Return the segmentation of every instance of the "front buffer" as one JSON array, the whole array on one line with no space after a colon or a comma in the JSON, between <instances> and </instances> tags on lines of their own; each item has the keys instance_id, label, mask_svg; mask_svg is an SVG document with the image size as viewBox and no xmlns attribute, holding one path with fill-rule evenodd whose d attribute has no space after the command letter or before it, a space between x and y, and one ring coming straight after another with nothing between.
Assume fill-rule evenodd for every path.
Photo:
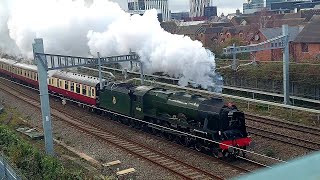
<instances>
[{"instance_id":1,"label":"front buffer","mask_svg":"<svg viewBox=\"0 0 320 180\"><path fill-rule=\"evenodd\" d=\"M251 142L251 137L245 137L243 138L236 139L230 140L225 140L220 142L219 146L222 151L223 156L226 157L232 156L235 157L240 155L240 151L241 151L240 149L243 149L245 150L247 146L249 146ZM245 156L245 152L243 150L242 152L242 156Z\"/></svg>"}]
</instances>

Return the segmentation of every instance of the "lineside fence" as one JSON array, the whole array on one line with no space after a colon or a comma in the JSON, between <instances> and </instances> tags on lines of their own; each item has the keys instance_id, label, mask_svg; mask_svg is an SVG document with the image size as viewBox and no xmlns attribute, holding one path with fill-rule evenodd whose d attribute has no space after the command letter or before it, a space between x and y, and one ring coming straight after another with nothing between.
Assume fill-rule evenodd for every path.
<instances>
[{"instance_id":1,"label":"lineside fence","mask_svg":"<svg viewBox=\"0 0 320 180\"><path fill-rule=\"evenodd\" d=\"M0 154L0 179L9 180L21 180L26 178L22 178L23 176L11 167L11 166L8 159L1 153Z\"/></svg>"},{"instance_id":2,"label":"lineside fence","mask_svg":"<svg viewBox=\"0 0 320 180\"><path fill-rule=\"evenodd\" d=\"M320 125L320 110L306 108L270 102L269 101L257 100L249 98L235 96L223 94L201 90L174 85L153 81L145 80L145 85L151 85L157 87L162 87L179 90L183 90L187 91L191 93L198 93L205 96L219 96L236 103L239 109L248 112L255 112L253 113L259 112L259 115L268 116L272 116L277 115L279 118L288 120L294 122L302 122L306 123L310 125ZM128 80L136 84L140 84L140 79L136 78Z\"/></svg>"},{"instance_id":3,"label":"lineside fence","mask_svg":"<svg viewBox=\"0 0 320 180\"><path fill-rule=\"evenodd\" d=\"M229 86L243 88L252 89L269 92L278 93L283 93L283 89L282 88L283 84L282 80L264 79L240 77L231 77L227 78L224 78L224 84L225 86ZM320 85L314 83L314 84L306 82L296 82L290 81L290 85L289 92L291 96L295 96L307 98L316 100L320 100Z\"/></svg>"}]
</instances>

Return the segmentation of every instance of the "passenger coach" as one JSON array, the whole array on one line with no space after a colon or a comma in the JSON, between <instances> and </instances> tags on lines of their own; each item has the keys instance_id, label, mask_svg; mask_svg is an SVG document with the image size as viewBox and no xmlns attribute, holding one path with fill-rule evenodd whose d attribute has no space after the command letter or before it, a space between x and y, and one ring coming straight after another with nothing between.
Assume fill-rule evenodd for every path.
<instances>
[{"instance_id":1,"label":"passenger coach","mask_svg":"<svg viewBox=\"0 0 320 180\"><path fill-rule=\"evenodd\" d=\"M74 73L57 71L52 77L48 78L48 87L49 91L54 93L59 94L67 98L82 102L87 104L96 106L98 97L99 87L99 80L94 77L82 75ZM16 81L26 84L31 85L34 87L38 88L38 80L37 67L34 65L23 64L16 61L5 59L0 59L0 74L11 78Z\"/></svg>"}]
</instances>

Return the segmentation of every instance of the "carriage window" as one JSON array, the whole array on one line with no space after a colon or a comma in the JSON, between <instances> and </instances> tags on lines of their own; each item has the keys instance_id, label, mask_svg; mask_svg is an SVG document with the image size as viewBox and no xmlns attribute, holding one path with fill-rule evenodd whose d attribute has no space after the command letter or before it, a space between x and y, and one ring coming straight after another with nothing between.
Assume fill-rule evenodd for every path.
<instances>
[{"instance_id":1,"label":"carriage window","mask_svg":"<svg viewBox=\"0 0 320 180\"><path fill-rule=\"evenodd\" d=\"M76 93L79 93L80 95L80 84L76 84Z\"/></svg>"},{"instance_id":2,"label":"carriage window","mask_svg":"<svg viewBox=\"0 0 320 180\"><path fill-rule=\"evenodd\" d=\"M88 87L88 96L91 96L91 89L90 91L91 87Z\"/></svg>"},{"instance_id":3,"label":"carriage window","mask_svg":"<svg viewBox=\"0 0 320 180\"><path fill-rule=\"evenodd\" d=\"M82 85L82 94L85 95L86 95L86 85Z\"/></svg>"},{"instance_id":4,"label":"carriage window","mask_svg":"<svg viewBox=\"0 0 320 180\"><path fill-rule=\"evenodd\" d=\"M74 92L74 83L72 81L70 84L70 91Z\"/></svg>"},{"instance_id":5,"label":"carriage window","mask_svg":"<svg viewBox=\"0 0 320 180\"><path fill-rule=\"evenodd\" d=\"M95 97L95 90L96 89L92 88L92 92L91 92L93 97Z\"/></svg>"},{"instance_id":6,"label":"carriage window","mask_svg":"<svg viewBox=\"0 0 320 180\"><path fill-rule=\"evenodd\" d=\"M69 82L67 81L65 81L65 89L68 90L69 90Z\"/></svg>"},{"instance_id":7,"label":"carriage window","mask_svg":"<svg viewBox=\"0 0 320 180\"><path fill-rule=\"evenodd\" d=\"M63 88L62 81L63 80L57 80L60 82L56 84L58 85L58 86L62 88Z\"/></svg>"}]
</instances>

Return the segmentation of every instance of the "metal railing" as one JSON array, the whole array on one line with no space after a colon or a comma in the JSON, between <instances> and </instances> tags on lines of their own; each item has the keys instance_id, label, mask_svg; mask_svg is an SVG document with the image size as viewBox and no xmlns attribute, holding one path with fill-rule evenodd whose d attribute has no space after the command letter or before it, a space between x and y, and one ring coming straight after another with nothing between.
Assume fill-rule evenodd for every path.
<instances>
[{"instance_id":1,"label":"metal railing","mask_svg":"<svg viewBox=\"0 0 320 180\"><path fill-rule=\"evenodd\" d=\"M20 180L25 179L20 175L19 174L21 173L15 172L17 171L13 169L10 164L7 158L1 153L0 154L0 179L7 180Z\"/></svg>"}]
</instances>

